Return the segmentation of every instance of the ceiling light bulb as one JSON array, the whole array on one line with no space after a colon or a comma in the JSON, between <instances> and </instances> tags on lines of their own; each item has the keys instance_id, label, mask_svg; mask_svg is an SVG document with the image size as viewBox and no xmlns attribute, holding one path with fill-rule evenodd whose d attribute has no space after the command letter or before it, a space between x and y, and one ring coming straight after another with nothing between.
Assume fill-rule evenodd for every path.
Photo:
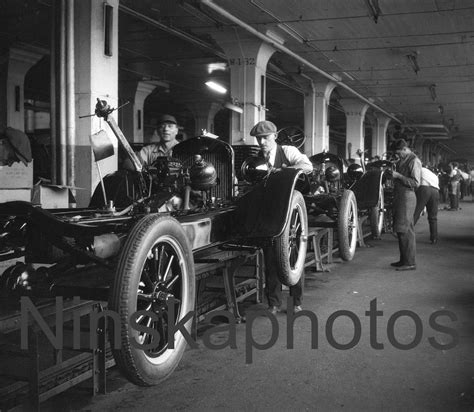
<instances>
[{"instance_id":1,"label":"ceiling light bulb","mask_svg":"<svg viewBox=\"0 0 474 412\"><path fill-rule=\"evenodd\" d=\"M211 89L219 93L223 94L227 93L227 89L221 85L213 81L207 81L205 84Z\"/></svg>"}]
</instances>

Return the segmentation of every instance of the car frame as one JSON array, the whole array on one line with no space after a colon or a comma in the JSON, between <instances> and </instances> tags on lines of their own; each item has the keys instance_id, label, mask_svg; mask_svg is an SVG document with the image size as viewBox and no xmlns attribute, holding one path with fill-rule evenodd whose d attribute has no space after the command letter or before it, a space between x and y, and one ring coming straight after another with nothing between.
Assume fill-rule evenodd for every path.
<instances>
[{"instance_id":1,"label":"car frame","mask_svg":"<svg viewBox=\"0 0 474 412\"><path fill-rule=\"evenodd\" d=\"M173 337L173 345L166 331L183 321L188 334L193 321L189 316L195 305L195 291L194 255L219 248L238 250L246 246L274 248L278 261L278 275L283 284L294 285L303 274L308 231L306 211L302 195L298 190L302 174L301 170L289 169L270 175L244 195L236 198L234 194L234 155L231 145L207 136L199 136L180 143L173 150L173 159L164 159L164 170L144 168L111 115L114 110L103 100L98 99L94 114L105 120L136 170L117 172L101 180L92 197L91 208L47 210L27 202L8 202L0 205L0 215L4 221L3 245L13 242L14 246L25 247L26 263L14 265L0 274L0 293L41 297L64 296L67 281L81 278L94 284L93 290L84 291L79 288L71 291L72 296L108 302L108 311L118 314L119 323L112 322L111 337L119 330L120 344L112 346L114 357L121 371L135 384L147 386L157 384L171 374L182 358L187 343L181 331ZM96 162L109 150L92 141ZM106 195L112 193L118 202L113 206ZM197 199L191 207L190 197L194 194ZM102 207L96 202L104 195ZM135 323L136 328L131 327L131 318Z\"/></svg>"}]
</instances>

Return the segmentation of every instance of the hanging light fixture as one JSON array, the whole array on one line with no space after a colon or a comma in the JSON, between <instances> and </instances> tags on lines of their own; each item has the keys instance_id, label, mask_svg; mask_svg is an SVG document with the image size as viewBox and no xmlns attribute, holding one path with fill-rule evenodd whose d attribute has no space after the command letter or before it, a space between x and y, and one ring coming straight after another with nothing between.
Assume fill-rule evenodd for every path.
<instances>
[{"instance_id":1,"label":"hanging light fixture","mask_svg":"<svg viewBox=\"0 0 474 412\"><path fill-rule=\"evenodd\" d=\"M221 94L223 94L227 93L227 89L223 86L215 81L210 80L206 82L205 81L206 86L215 91Z\"/></svg>"}]
</instances>

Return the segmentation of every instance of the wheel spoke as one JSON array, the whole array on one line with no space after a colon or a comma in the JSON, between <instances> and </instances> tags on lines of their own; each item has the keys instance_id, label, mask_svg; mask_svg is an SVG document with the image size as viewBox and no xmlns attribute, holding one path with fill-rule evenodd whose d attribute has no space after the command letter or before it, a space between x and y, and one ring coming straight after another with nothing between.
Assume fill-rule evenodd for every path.
<instances>
[{"instance_id":1,"label":"wheel spoke","mask_svg":"<svg viewBox=\"0 0 474 412\"><path fill-rule=\"evenodd\" d=\"M295 234L299 233L299 232L301 228L301 223L299 220L298 222L295 228L294 227L294 232Z\"/></svg>"},{"instance_id":2,"label":"wheel spoke","mask_svg":"<svg viewBox=\"0 0 474 412\"><path fill-rule=\"evenodd\" d=\"M295 210L294 213L294 220L292 219L293 221L291 225L291 226L293 229L298 221L299 215L299 214L297 210Z\"/></svg>"},{"instance_id":3,"label":"wheel spoke","mask_svg":"<svg viewBox=\"0 0 474 412\"><path fill-rule=\"evenodd\" d=\"M162 279L165 283L168 279L168 274L171 268L171 266L174 260L175 255L171 255L169 260L168 263L167 267Z\"/></svg>"},{"instance_id":4,"label":"wheel spoke","mask_svg":"<svg viewBox=\"0 0 474 412\"><path fill-rule=\"evenodd\" d=\"M148 289L153 290L153 283L148 273L147 273L148 271L146 267L145 269L142 273L141 281L143 282L143 286L144 286Z\"/></svg>"},{"instance_id":5,"label":"wheel spoke","mask_svg":"<svg viewBox=\"0 0 474 412\"><path fill-rule=\"evenodd\" d=\"M145 343L146 340L148 340L147 344L148 343L151 341L152 337L153 336L147 333L143 333L142 338L142 343ZM152 322L152 318L150 317L148 317L148 319L146 323L146 327L149 328L151 326Z\"/></svg>"},{"instance_id":6,"label":"wheel spoke","mask_svg":"<svg viewBox=\"0 0 474 412\"><path fill-rule=\"evenodd\" d=\"M158 276L158 280L161 281L163 280L162 276L162 272L164 261L164 245L160 245L162 246L159 248L159 254L156 254L156 251L155 254L155 260L159 260L158 261L156 272ZM158 249L158 248L155 248L155 251Z\"/></svg>"},{"instance_id":7,"label":"wheel spoke","mask_svg":"<svg viewBox=\"0 0 474 412\"><path fill-rule=\"evenodd\" d=\"M174 284L179 278L180 277L179 274L177 275L173 278L166 284L165 283L165 288L168 290L170 290Z\"/></svg>"},{"instance_id":8,"label":"wheel spoke","mask_svg":"<svg viewBox=\"0 0 474 412\"><path fill-rule=\"evenodd\" d=\"M141 322L144 318L145 316L143 315L141 315L137 318L136 323L141 323ZM151 303L147 306L148 307L143 310L148 311L152 308L152 303Z\"/></svg>"}]
</instances>

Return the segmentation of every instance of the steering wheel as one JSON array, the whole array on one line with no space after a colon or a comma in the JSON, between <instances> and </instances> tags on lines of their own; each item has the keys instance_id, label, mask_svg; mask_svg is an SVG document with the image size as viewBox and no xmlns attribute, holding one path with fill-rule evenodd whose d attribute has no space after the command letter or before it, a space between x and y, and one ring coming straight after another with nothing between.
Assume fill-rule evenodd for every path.
<instances>
[{"instance_id":1,"label":"steering wheel","mask_svg":"<svg viewBox=\"0 0 474 412\"><path fill-rule=\"evenodd\" d=\"M299 149L301 147L302 147L306 139L306 137L303 130L296 126L289 126L279 130L277 134L277 138L276 140L278 144L283 145L290 145L294 146Z\"/></svg>"}]
</instances>

